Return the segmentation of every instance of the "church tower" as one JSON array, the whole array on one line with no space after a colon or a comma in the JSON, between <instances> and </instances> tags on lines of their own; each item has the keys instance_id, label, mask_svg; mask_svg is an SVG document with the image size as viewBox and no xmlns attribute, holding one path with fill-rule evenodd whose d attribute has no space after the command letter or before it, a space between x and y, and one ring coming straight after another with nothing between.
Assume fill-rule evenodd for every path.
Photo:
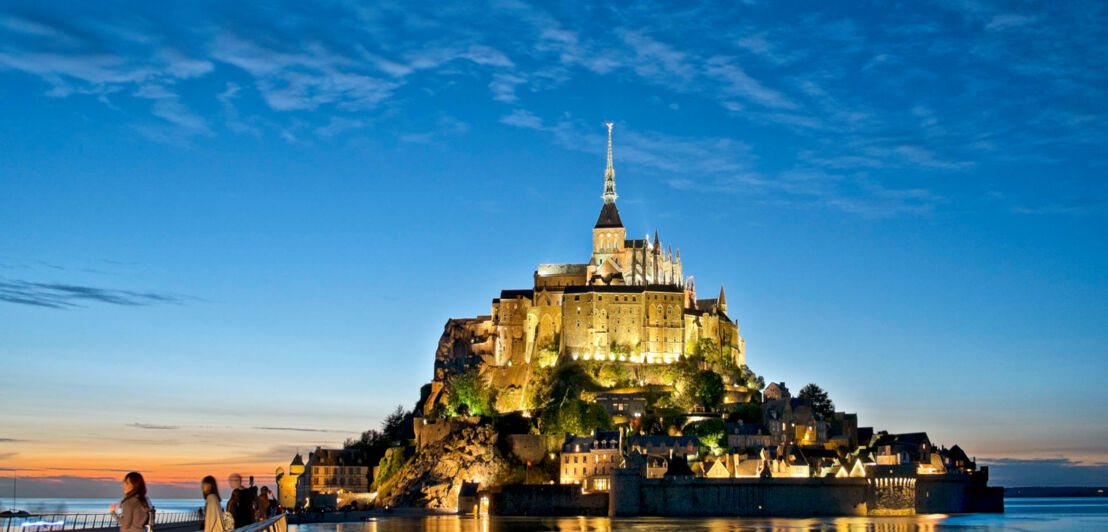
<instances>
[{"instance_id":1,"label":"church tower","mask_svg":"<svg viewBox=\"0 0 1108 532\"><path fill-rule=\"evenodd\" d=\"M594 273L609 279L605 284L611 283L613 275L618 276L618 284L623 284L622 273L626 266L621 263L626 235L616 204L615 175L612 152L612 129L614 124L610 122L605 124L608 129L607 164L604 174L603 206L593 230L593 251L589 266L590 284Z\"/></svg>"}]
</instances>

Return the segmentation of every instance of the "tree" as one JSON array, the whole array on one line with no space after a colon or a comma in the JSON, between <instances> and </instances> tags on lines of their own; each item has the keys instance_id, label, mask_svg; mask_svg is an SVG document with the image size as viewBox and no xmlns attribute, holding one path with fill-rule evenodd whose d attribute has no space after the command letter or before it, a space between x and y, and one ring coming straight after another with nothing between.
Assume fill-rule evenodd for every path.
<instances>
[{"instance_id":1,"label":"tree","mask_svg":"<svg viewBox=\"0 0 1108 532\"><path fill-rule=\"evenodd\" d=\"M601 406L576 399L568 399L561 402L550 405L543 412L540 425L542 434L562 436L566 433L583 435L591 433L595 428L606 429L611 427L611 418Z\"/></svg>"},{"instance_id":2,"label":"tree","mask_svg":"<svg viewBox=\"0 0 1108 532\"><path fill-rule=\"evenodd\" d=\"M701 445L706 447L714 453L722 447L721 443L726 443L725 439L726 435L726 427L724 422L716 417L695 423L686 427L685 432L697 436Z\"/></svg>"},{"instance_id":3,"label":"tree","mask_svg":"<svg viewBox=\"0 0 1108 532\"><path fill-rule=\"evenodd\" d=\"M820 387L814 383L808 383L799 393L799 397L805 401L811 408L815 412L821 415L826 420L830 420L834 414L834 405L827 393Z\"/></svg>"},{"instance_id":4,"label":"tree","mask_svg":"<svg viewBox=\"0 0 1108 532\"><path fill-rule=\"evenodd\" d=\"M402 405L398 405L394 411L386 417L382 423L382 432L385 437L394 444L397 444L403 440L407 439L414 438L413 421L413 413L405 410Z\"/></svg>"},{"instance_id":5,"label":"tree","mask_svg":"<svg viewBox=\"0 0 1108 532\"><path fill-rule=\"evenodd\" d=\"M408 440L415 437L412 424L413 416L412 412L405 411L402 405L398 405L395 411L387 416L382 422L380 430L371 429L362 433L359 439L348 438L344 444L344 448L361 450L366 458L366 463L375 464L383 457L389 448L402 445Z\"/></svg>"},{"instance_id":6,"label":"tree","mask_svg":"<svg viewBox=\"0 0 1108 532\"><path fill-rule=\"evenodd\" d=\"M611 388L616 386L629 384L630 379L630 374L625 364L617 362L604 362L601 366L598 372L597 380L600 385Z\"/></svg>"},{"instance_id":7,"label":"tree","mask_svg":"<svg viewBox=\"0 0 1108 532\"><path fill-rule=\"evenodd\" d=\"M539 347L536 359L538 367L543 368L555 366L559 358L560 342L560 334L556 333L552 339L546 344Z\"/></svg>"},{"instance_id":8,"label":"tree","mask_svg":"<svg viewBox=\"0 0 1108 532\"><path fill-rule=\"evenodd\" d=\"M452 377L446 386L447 398L446 403L448 415L457 416L464 410L466 414L480 416L491 415L494 411L493 406L495 393L487 385L477 370L472 370L463 374Z\"/></svg>"},{"instance_id":9,"label":"tree","mask_svg":"<svg viewBox=\"0 0 1108 532\"><path fill-rule=\"evenodd\" d=\"M722 401L724 391L724 387L722 378L719 374L709 370L701 371L695 375L692 385L692 395L700 405L709 410L713 409L719 405Z\"/></svg>"}]
</instances>

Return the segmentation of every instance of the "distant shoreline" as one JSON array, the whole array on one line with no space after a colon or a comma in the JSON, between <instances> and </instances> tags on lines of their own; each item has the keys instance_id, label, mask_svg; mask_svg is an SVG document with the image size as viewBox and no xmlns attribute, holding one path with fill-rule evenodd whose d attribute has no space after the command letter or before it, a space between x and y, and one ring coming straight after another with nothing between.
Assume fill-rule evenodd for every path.
<instances>
[{"instance_id":1,"label":"distant shoreline","mask_svg":"<svg viewBox=\"0 0 1108 532\"><path fill-rule=\"evenodd\" d=\"M1018 487L1016 488L1005 488L1004 494L1005 498L1032 498L1055 497L1103 497L1108 496L1108 487Z\"/></svg>"}]
</instances>

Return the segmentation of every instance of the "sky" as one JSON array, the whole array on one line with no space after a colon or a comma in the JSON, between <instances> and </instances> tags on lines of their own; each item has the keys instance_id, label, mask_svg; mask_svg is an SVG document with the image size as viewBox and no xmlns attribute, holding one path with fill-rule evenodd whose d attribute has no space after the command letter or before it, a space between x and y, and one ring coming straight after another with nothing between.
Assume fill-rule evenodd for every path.
<instances>
[{"instance_id":1,"label":"sky","mask_svg":"<svg viewBox=\"0 0 1108 532\"><path fill-rule=\"evenodd\" d=\"M192 493L202 475L238 471L267 479L298 450L334 445L377 425L398 404L410 409L432 374L433 354L446 319L487 314L500 289L527 288L538 262L586 262L602 190L607 120L612 122L618 203L630 239L658 230L663 243L681 251L685 272L710 296L723 284L754 372L795 389L814 381L863 425L893 431L926 431L937 445L959 445L992 469L993 483L1012 486L1103 484L1108 475L1108 245L1107 5L1101 2L878 2L563 3L163 2L5 2L0 4L0 379L0 467L30 496L112 494L123 471L141 470L162 493Z\"/></svg>"}]
</instances>

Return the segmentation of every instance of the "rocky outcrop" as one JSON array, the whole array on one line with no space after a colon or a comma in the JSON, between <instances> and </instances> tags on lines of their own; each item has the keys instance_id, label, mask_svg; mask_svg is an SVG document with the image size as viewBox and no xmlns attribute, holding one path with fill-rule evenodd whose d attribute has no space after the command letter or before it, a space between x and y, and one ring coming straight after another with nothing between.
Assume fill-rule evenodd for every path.
<instances>
[{"instance_id":1,"label":"rocky outcrop","mask_svg":"<svg viewBox=\"0 0 1108 532\"><path fill-rule=\"evenodd\" d=\"M435 353L435 381L444 381L451 375L463 373L473 368L483 366L487 362L486 358L493 356L494 342L494 327L490 316L481 316L477 318L461 319L449 319L445 325Z\"/></svg>"},{"instance_id":2,"label":"rocky outcrop","mask_svg":"<svg viewBox=\"0 0 1108 532\"><path fill-rule=\"evenodd\" d=\"M400 473L400 477L388 496L377 503L393 507L423 507L435 509L456 509L462 482L477 482L483 489L491 484L505 465L494 449L498 433L490 426L466 426L439 441L427 445L418 452L412 462Z\"/></svg>"}]
</instances>

